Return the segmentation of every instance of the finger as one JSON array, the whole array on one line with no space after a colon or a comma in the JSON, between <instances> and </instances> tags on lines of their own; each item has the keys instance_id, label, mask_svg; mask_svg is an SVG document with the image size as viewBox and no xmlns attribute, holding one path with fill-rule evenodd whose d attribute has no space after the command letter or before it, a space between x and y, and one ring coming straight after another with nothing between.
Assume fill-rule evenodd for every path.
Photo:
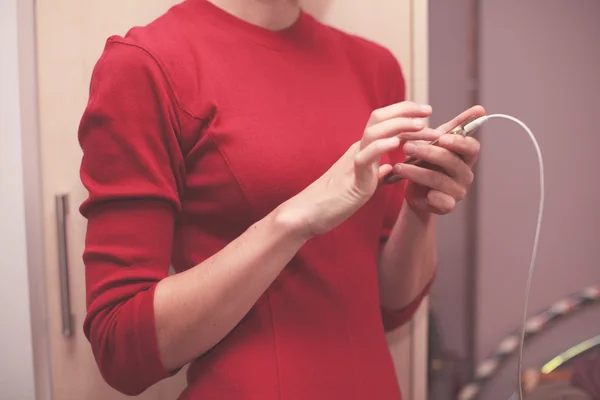
<instances>
[{"instance_id":1,"label":"finger","mask_svg":"<svg viewBox=\"0 0 600 400\"><path fill-rule=\"evenodd\" d=\"M392 118L398 117L421 118L425 118L430 116L432 112L431 106L418 104L413 102L406 101L404 102L397 103L386 107L378 109L372 112L368 125L379 123Z\"/></svg>"},{"instance_id":2,"label":"finger","mask_svg":"<svg viewBox=\"0 0 600 400\"><path fill-rule=\"evenodd\" d=\"M435 190L430 190L427 194L427 202L430 209L434 213L443 215L449 213L455 209L457 203L456 199L449 195L439 191Z\"/></svg>"},{"instance_id":3,"label":"finger","mask_svg":"<svg viewBox=\"0 0 600 400\"><path fill-rule=\"evenodd\" d=\"M378 140L370 144L364 149L358 152L354 158L355 172L356 175L359 180L366 180L370 179L371 169L371 165L379 160L382 155L396 148L400 145L400 141L398 137L392 137Z\"/></svg>"},{"instance_id":4,"label":"finger","mask_svg":"<svg viewBox=\"0 0 600 400\"><path fill-rule=\"evenodd\" d=\"M445 135L440 138L439 146L461 156L465 163L471 168L476 163L480 150L480 142L472 137L465 137L458 135Z\"/></svg>"},{"instance_id":5,"label":"finger","mask_svg":"<svg viewBox=\"0 0 600 400\"><path fill-rule=\"evenodd\" d=\"M392 165L388 164L384 164L379 167L378 176L379 180L380 180L385 177L388 173L392 172L393 168Z\"/></svg>"},{"instance_id":6,"label":"finger","mask_svg":"<svg viewBox=\"0 0 600 400\"><path fill-rule=\"evenodd\" d=\"M433 142L442 136L442 132L435 130L431 128L424 128L424 129L414 132L405 131L400 133L399 136L402 140L410 141L413 140L417 140L429 142Z\"/></svg>"},{"instance_id":7,"label":"finger","mask_svg":"<svg viewBox=\"0 0 600 400\"><path fill-rule=\"evenodd\" d=\"M425 125L424 121L420 119L406 118L392 118L370 126L366 129L361 140L361 149L364 148L376 140L400 134L400 133L410 131L415 132L423 129Z\"/></svg>"},{"instance_id":8,"label":"finger","mask_svg":"<svg viewBox=\"0 0 600 400\"><path fill-rule=\"evenodd\" d=\"M405 156L405 160L402 162L410 162L411 164L418 165L423 164L422 160L419 160L413 156L409 155L408 156L404 150ZM432 141L418 140L411 140L413 141L408 141L404 142L403 140L403 147L407 145L405 144L412 143L416 145L423 145L423 146L427 145L431 145Z\"/></svg>"},{"instance_id":9,"label":"finger","mask_svg":"<svg viewBox=\"0 0 600 400\"><path fill-rule=\"evenodd\" d=\"M446 123L436 128L441 132L445 133L467 120L468 118L473 117L478 118L485 115L485 109L481 106L478 105L470 108Z\"/></svg>"},{"instance_id":10,"label":"finger","mask_svg":"<svg viewBox=\"0 0 600 400\"><path fill-rule=\"evenodd\" d=\"M472 173L471 169L461 157L455 153L445 148L428 144L424 145L419 143L411 143L404 144L404 151L407 155L420 161L425 162L434 166L441 167L448 174L462 184L470 184L472 180Z\"/></svg>"},{"instance_id":11,"label":"finger","mask_svg":"<svg viewBox=\"0 0 600 400\"><path fill-rule=\"evenodd\" d=\"M402 140L402 141L405 145L409 143L411 143L424 146L427 145L431 145L432 142L427 140L414 140L406 141ZM399 137L402 139L400 136Z\"/></svg>"},{"instance_id":12,"label":"finger","mask_svg":"<svg viewBox=\"0 0 600 400\"><path fill-rule=\"evenodd\" d=\"M396 164L393 169L394 174L398 176L409 180L415 183L441 192L451 196L455 199L460 200L464 199L466 196L466 189L462 186L461 186L450 177L442 172L424 168L418 166L407 164Z\"/></svg>"}]
</instances>

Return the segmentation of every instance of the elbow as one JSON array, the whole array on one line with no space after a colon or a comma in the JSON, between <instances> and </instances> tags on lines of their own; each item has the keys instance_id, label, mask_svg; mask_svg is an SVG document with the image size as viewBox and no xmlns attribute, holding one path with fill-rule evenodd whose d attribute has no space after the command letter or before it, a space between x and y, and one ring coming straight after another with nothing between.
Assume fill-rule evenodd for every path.
<instances>
[{"instance_id":1,"label":"elbow","mask_svg":"<svg viewBox=\"0 0 600 400\"><path fill-rule=\"evenodd\" d=\"M86 331L98 369L104 381L115 390L125 395L132 396L138 396L155 383L145 370L140 367L137 357L136 350L130 347L126 339L117 334L114 326L115 322L111 326L98 315L89 325L89 330Z\"/></svg>"},{"instance_id":2,"label":"elbow","mask_svg":"<svg viewBox=\"0 0 600 400\"><path fill-rule=\"evenodd\" d=\"M143 371L137 370L130 365L121 363L117 360L108 358L100 352L96 358L101 375L106 383L115 390L127 396L137 396L141 394L147 389L152 386L155 382L150 382L144 376Z\"/></svg>"},{"instance_id":3,"label":"elbow","mask_svg":"<svg viewBox=\"0 0 600 400\"><path fill-rule=\"evenodd\" d=\"M137 396L141 394L153 384L145 382L139 377L139 371L133 371L125 366L120 366L109 363L99 363L99 370L104 380L110 387L123 394L129 396Z\"/></svg>"},{"instance_id":4,"label":"elbow","mask_svg":"<svg viewBox=\"0 0 600 400\"><path fill-rule=\"evenodd\" d=\"M90 343L99 371L105 382L120 393L130 396L137 396L156 383L170 375L165 369L160 359L156 337L153 314L143 313L139 313L144 306L138 303L148 302L137 295L125 302L112 307L106 307L95 313L89 313L84 326L85 333ZM151 317L143 317L144 314Z\"/></svg>"}]
</instances>

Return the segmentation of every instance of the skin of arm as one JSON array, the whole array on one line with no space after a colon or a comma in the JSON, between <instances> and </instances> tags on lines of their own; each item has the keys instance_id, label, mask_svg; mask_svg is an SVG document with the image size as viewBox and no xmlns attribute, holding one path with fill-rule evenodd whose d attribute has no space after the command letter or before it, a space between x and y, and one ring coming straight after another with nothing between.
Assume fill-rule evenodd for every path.
<instances>
[{"instance_id":1,"label":"skin of arm","mask_svg":"<svg viewBox=\"0 0 600 400\"><path fill-rule=\"evenodd\" d=\"M382 250L379 265L380 299L383 307L390 310L399 310L409 305L422 291L433 278L437 262L436 241L436 216L430 213L414 210L405 203L401 209L398 219L385 246Z\"/></svg>"}]
</instances>

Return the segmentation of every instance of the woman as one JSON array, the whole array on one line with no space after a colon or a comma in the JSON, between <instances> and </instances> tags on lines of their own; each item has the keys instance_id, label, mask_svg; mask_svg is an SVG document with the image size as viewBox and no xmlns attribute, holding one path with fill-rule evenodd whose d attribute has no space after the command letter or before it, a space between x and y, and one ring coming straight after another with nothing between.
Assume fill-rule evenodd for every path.
<instances>
[{"instance_id":1,"label":"woman","mask_svg":"<svg viewBox=\"0 0 600 400\"><path fill-rule=\"evenodd\" d=\"M405 102L402 72L390 52L370 42L324 26L300 10L296 0L187 0L146 26L133 29L124 37L110 37L92 76L89 103L82 118L79 136L84 153L80 175L90 194L80 209L88 221L85 254L89 311L84 326L102 374L108 383L125 394L137 394L191 362L184 399L400 399L400 393L383 333L408 321L432 282L435 264L435 216L449 212L466 193L480 146L473 138L445 137L440 148L421 142L438 138L439 132L424 128L423 119L431 115L431 107ZM393 169L409 183L378 187L379 178ZM418 157L437 167L395 166L406 154ZM483 109L476 106L442 127L442 131L473 115L483 115ZM169 277L170 264L177 273Z\"/></svg>"}]
</instances>

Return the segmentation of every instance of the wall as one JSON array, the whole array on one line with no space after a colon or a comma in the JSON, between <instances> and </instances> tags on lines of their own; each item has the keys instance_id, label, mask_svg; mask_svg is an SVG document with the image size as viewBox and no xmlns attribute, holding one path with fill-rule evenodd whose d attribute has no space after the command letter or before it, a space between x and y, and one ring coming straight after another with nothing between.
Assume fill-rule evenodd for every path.
<instances>
[{"instance_id":1,"label":"wall","mask_svg":"<svg viewBox=\"0 0 600 400\"><path fill-rule=\"evenodd\" d=\"M600 15L600 2L593 0L568 1L564 0L481 0L480 99L490 113L507 113L521 118L532 128L540 143L546 166L546 211L530 305L531 312L539 311L561 297L600 281L600 247L597 242L600 235L600 214L597 203L600 188L598 152L600 137L597 131L600 87L600 25L597 20ZM525 133L509 122L495 121L489 123L481 133L483 147L478 174L478 215L477 354L479 359L488 355L505 335L518 327L523 307L523 294L534 232L539 192L538 171L534 150ZM526 365L539 365L557 353L600 332L600 307L595 307L558 325L530 344L526 352ZM515 386L515 363L509 363L487 388L484 399L507 399Z\"/></svg>"},{"instance_id":2,"label":"wall","mask_svg":"<svg viewBox=\"0 0 600 400\"><path fill-rule=\"evenodd\" d=\"M430 0L429 21L430 84L429 99L434 111L430 122L432 126L438 126L471 106L472 100L472 89L476 88L469 70L470 55L469 38L469 28L472 23L471 0ZM474 196L470 196L467 200L459 204L454 213L439 219L437 236L439 257L438 275L432 291L433 308L444 346L463 361L463 367L468 362L470 350L469 329L472 324L470 319L469 294L469 269L471 244L469 240L469 208L473 206ZM431 395L436 399L447 399L449 394ZM439 392L447 392L445 385Z\"/></svg>"},{"instance_id":3,"label":"wall","mask_svg":"<svg viewBox=\"0 0 600 400\"><path fill-rule=\"evenodd\" d=\"M19 58L17 18L17 0L0 0L0 52L2 59L0 66L0 193L0 220L2 224L0 231L0 276L0 319L3 323L3 329L0 329L0 353L2 357L0 368L0 386L3 399L35 399L34 380L33 353L32 349L26 239L25 227L26 223L23 178L23 165L20 115Z\"/></svg>"}]
</instances>

